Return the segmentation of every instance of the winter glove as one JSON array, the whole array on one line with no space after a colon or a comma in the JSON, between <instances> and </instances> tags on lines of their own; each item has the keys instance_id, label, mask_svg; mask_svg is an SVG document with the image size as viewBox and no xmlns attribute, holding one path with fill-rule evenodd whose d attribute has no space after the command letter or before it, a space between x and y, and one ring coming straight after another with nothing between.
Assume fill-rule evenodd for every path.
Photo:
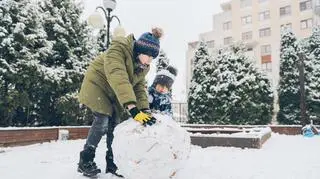
<instances>
[{"instance_id":1,"label":"winter glove","mask_svg":"<svg viewBox=\"0 0 320 179\"><path fill-rule=\"evenodd\" d=\"M152 113L150 109L148 108L145 108L141 109L141 111L147 114L152 116Z\"/></svg>"},{"instance_id":2,"label":"winter glove","mask_svg":"<svg viewBox=\"0 0 320 179\"><path fill-rule=\"evenodd\" d=\"M135 120L141 123L145 126L146 126L146 124L150 125L150 126L154 124L156 121L156 119L149 114L146 113L141 111L136 107L133 108L129 110L129 111L134 120Z\"/></svg>"}]
</instances>

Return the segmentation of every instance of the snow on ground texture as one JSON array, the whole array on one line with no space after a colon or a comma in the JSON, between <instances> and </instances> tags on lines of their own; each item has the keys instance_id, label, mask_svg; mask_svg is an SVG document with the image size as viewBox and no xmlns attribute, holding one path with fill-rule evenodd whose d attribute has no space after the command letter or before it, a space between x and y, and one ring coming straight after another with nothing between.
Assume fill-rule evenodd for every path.
<instances>
[{"instance_id":1,"label":"snow on ground texture","mask_svg":"<svg viewBox=\"0 0 320 179\"><path fill-rule=\"evenodd\" d=\"M180 170L173 179L320 179L320 136L316 136L312 138L304 138L301 136L289 136L272 134L272 137L263 145L262 149L244 149L224 147L219 147L201 148L196 146L192 146L189 160L186 164L184 169ZM82 148L85 141L83 140L53 142L22 147L6 148L0 148L0 159L0 177L7 179L84 179L76 170L79 152ZM103 140L97 150L96 160L99 167L104 171L105 163L104 159L105 155L105 145ZM102 173L99 178L106 179L117 179Z\"/></svg>"}]
</instances>

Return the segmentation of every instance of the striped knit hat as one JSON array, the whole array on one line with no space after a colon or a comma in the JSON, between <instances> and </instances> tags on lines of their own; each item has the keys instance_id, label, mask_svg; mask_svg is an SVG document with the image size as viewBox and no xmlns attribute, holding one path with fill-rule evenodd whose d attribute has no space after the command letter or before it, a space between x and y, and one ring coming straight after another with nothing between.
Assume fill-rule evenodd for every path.
<instances>
[{"instance_id":1,"label":"striped knit hat","mask_svg":"<svg viewBox=\"0 0 320 179\"><path fill-rule=\"evenodd\" d=\"M159 40L163 33L162 29L158 28L154 28L153 30L152 28L152 33L148 32L145 33L141 35L139 39L135 41L134 46L134 52L137 54L143 54L151 56L154 58L155 58L158 56L160 47L160 42Z\"/></svg>"}]
</instances>

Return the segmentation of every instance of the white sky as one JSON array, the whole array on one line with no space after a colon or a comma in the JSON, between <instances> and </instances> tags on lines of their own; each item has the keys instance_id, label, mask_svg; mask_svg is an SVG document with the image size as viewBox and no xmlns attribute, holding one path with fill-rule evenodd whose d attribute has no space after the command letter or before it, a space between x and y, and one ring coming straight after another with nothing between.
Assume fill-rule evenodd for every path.
<instances>
[{"instance_id":1,"label":"white sky","mask_svg":"<svg viewBox=\"0 0 320 179\"><path fill-rule=\"evenodd\" d=\"M185 77L186 66L186 58L185 56L188 42L198 40L199 33L206 32L212 30L212 20L213 14L221 12L220 3L227 0L117 0L117 7L112 13L120 18L122 26L124 27L127 33L133 33L137 39L142 33L152 30L151 29L152 27L157 26L163 28L165 34L161 41L161 47L167 54L170 59L170 63L178 68L178 76L173 86L174 99L179 100L185 100L186 76ZM85 12L85 16L87 16L93 12L97 6L102 4L102 0L83 0L86 9ZM149 77L149 83L151 82L154 76L154 70L151 70ZM111 28L112 28L118 25L116 20L113 20Z\"/></svg>"}]
</instances>

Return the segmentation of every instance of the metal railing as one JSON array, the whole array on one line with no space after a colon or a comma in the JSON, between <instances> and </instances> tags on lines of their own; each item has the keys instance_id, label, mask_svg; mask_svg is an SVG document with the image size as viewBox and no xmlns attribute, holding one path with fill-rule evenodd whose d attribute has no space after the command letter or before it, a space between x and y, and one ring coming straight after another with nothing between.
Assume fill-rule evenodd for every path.
<instances>
[{"instance_id":1,"label":"metal railing","mask_svg":"<svg viewBox=\"0 0 320 179\"><path fill-rule=\"evenodd\" d=\"M181 123L187 123L188 119L188 114L187 103L181 103L173 102L172 104L173 116L174 120Z\"/></svg>"}]
</instances>

